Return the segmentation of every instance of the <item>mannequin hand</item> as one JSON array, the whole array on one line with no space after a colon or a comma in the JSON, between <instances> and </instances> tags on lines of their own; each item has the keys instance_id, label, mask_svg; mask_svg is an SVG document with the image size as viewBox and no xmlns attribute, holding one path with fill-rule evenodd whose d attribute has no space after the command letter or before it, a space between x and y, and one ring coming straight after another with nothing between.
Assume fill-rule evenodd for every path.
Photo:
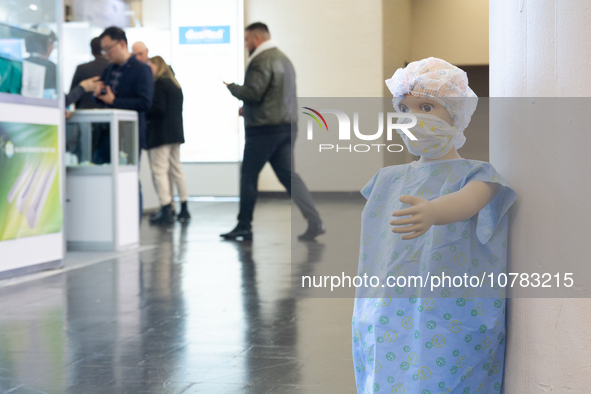
<instances>
[{"instance_id":1,"label":"mannequin hand","mask_svg":"<svg viewBox=\"0 0 591 394\"><path fill-rule=\"evenodd\" d=\"M403 241L416 238L427 232L435 223L436 215L435 208L432 202L415 196L405 195L400 197L400 201L411 205L411 207L393 212L392 215L396 217L403 216L411 216L407 218L391 220L390 224L396 226L408 225L410 226L399 227L395 227L391 230L395 233L413 233L409 235L402 236Z\"/></svg>"}]
</instances>

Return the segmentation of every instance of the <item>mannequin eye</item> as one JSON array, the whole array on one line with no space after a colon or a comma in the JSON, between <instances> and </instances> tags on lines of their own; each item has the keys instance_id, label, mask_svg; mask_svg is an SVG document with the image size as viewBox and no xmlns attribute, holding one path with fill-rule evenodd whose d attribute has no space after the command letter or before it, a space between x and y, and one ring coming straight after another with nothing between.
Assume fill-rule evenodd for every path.
<instances>
[{"instance_id":1,"label":"mannequin eye","mask_svg":"<svg viewBox=\"0 0 591 394\"><path fill-rule=\"evenodd\" d=\"M422 104L421 106L421 110L424 112L430 112L435 109L432 104Z\"/></svg>"},{"instance_id":2,"label":"mannequin eye","mask_svg":"<svg viewBox=\"0 0 591 394\"><path fill-rule=\"evenodd\" d=\"M401 104L402 105L399 105L400 112L406 113L410 111L408 109L405 105Z\"/></svg>"}]
</instances>

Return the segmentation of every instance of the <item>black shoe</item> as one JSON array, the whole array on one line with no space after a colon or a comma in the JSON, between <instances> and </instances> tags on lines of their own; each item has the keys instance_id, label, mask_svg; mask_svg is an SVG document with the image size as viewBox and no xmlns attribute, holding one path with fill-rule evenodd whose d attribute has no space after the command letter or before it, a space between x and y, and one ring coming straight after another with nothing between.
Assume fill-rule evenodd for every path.
<instances>
[{"instance_id":1,"label":"black shoe","mask_svg":"<svg viewBox=\"0 0 591 394\"><path fill-rule=\"evenodd\" d=\"M251 229L249 229L242 227L238 226L233 229L233 230L229 232L224 234L220 234L220 236L227 240L236 240L237 238L241 238L245 241L247 241L252 240L253 236Z\"/></svg>"},{"instance_id":2,"label":"black shoe","mask_svg":"<svg viewBox=\"0 0 591 394\"><path fill-rule=\"evenodd\" d=\"M155 225L160 224L164 224L169 225L174 223L174 214L172 210L170 203L169 205L164 206L154 215L150 217L150 224Z\"/></svg>"},{"instance_id":3,"label":"black shoe","mask_svg":"<svg viewBox=\"0 0 591 394\"><path fill-rule=\"evenodd\" d=\"M307 229L306 232L298 236L298 239L301 240L309 241L313 240L319 235L324 234L326 233L326 229L323 223L319 223L321 224L309 224Z\"/></svg>"},{"instance_id":4,"label":"black shoe","mask_svg":"<svg viewBox=\"0 0 591 394\"><path fill-rule=\"evenodd\" d=\"M161 215L161 210L158 210L158 211L151 213L149 217L150 222ZM175 213L174 208L171 208L172 212L173 219L177 217L176 211Z\"/></svg>"},{"instance_id":5,"label":"black shoe","mask_svg":"<svg viewBox=\"0 0 591 394\"><path fill-rule=\"evenodd\" d=\"M181 202L181 210L178 215L177 218L180 222L185 222L190 220L191 219L191 215L189 214L187 206L187 202L183 202L182 204Z\"/></svg>"},{"instance_id":6,"label":"black shoe","mask_svg":"<svg viewBox=\"0 0 591 394\"><path fill-rule=\"evenodd\" d=\"M150 223L153 224L155 224L151 222L162 216L161 215L161 210L159 210L150 214L149 219ZM173 210L173 218L175 218L177 216L175 212Z\"/></svg>"}]
</instances>

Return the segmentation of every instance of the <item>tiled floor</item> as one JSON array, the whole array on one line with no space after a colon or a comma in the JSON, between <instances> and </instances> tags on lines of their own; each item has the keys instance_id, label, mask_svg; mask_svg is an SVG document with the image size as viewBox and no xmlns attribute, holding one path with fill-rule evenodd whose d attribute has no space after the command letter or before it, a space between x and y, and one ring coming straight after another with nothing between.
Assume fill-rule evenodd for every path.
<instances>
[{"instance_id":1,"label":"tiled floor","mask_svg":"<svg viewBox=\"0 0 591 394\"><path fill-rule=\"evenodd\" d=\"M142 249L115 256L107 254L69 254L65 269L0 283L0 393L65 393L80 394L109 393L354 393L355 387L351 355L350 322L353 302L352 298L293 298L290 288L292 268L306 273L320 262L325 247L321 237L317 243L298 243L290 227L291 210L288 200L265 200L257 204L254 241L245 243L221 241L218 234L234 227L237 206L235 202L195 202L190 205L194 219L189 225L176 224L173 228L142 227ZM292 253L303 258L291 265ZM353 210L358 215L362 206Z\"/></svg>"}]
</instances>

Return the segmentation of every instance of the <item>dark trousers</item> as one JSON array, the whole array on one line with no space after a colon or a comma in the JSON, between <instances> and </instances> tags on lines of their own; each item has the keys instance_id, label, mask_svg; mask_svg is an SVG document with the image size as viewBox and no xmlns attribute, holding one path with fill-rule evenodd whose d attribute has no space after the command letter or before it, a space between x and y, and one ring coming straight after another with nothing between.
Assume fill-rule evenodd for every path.
<instances>
[{"instance_id":1,"label":"dark trousers","mask_svg":"<svg viewBox=\"0 0 591 394\"><path fill-rule=\"evenodd\" d=\"M293 150L296 133L291 134L291 124L283 125L262 127L247 129L246 133L243 162L241 172L240 197L240 211L238 217L239 225L244 228L250 228L257 196L257 186L259 174L266 162L270 163L279 180L283 185L301 211L305 219L312 224L321 224L321 219L316 209L311 195L301 178L294 170Z\"/></svg>"}]
</instances>

